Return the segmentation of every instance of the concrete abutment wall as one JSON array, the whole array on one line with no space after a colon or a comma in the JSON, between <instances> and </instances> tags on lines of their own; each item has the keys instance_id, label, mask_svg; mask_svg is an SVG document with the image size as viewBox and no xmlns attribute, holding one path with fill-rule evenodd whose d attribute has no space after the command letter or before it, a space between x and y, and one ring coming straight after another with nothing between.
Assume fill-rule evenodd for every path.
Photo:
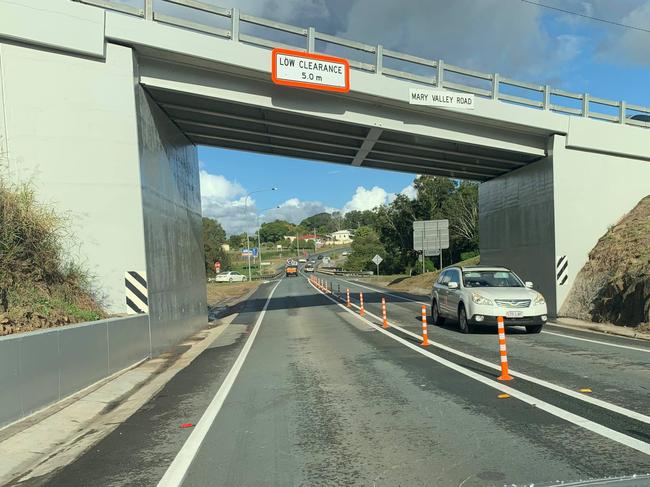
<instances>
[{"instance_id":1,"label":"concrete abutment wall","mask_svg":"<svg viewBox=\"0 0 650 487\"><path fill-rule=\"evenodd\" d=\"M601 236L644 197L650 194L650 161L611 154L592 152L569 146L567 136L555 135L549 139L548 157L521 169L481 184L479 191L480 242L482 264L503 265L513 268L523 279L534 281L536 288L545 295L551 316L555 316L567 297L577 275L588 259L588 255ZM650 138L648 144L646 155L650 155Z\"/></svg>"}]
</instances>

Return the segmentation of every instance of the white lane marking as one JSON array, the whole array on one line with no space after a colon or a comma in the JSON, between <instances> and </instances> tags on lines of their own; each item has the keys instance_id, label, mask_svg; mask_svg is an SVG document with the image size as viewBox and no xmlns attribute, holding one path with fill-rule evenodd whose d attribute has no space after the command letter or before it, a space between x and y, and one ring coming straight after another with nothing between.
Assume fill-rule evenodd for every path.
<instances>
[{"instance_id":1,"label":"white lane marking","mask_svg":"<svg viewBox=\"0 0 650 487\"><path fill-rule=\"evenodd\" d=\"M543 333L572 339L605 345L620 348L650 353L650 349L646 349L613 343L603 342L604 341L595 340L579 337L553 332L547 331L543 331Z\"/></svg>"},{"instance_id":2,"label":"white lane marking","mask_svg":"<svg viewBox=\"0 0 650 487\"><path fill-rule=\"evenodd\" d=\"M375 291L390 296L400 299L426 305L430 305L430 303L423 302L397 295L384 291L384 290L371 287L360 284L358 282L348 281L338 277L332 276L339 280L346 283Z\"/></svg>"},{"instance_id":3,"label":"white lane marking","mask_svg":"<svg viewBox=\"0 0 650 487\"><path fill-rule=\"evenodd\" d=\"M598 399L592 396L588 396L547 381L510 369L509 373L514 376L528 381L571 397L612 411L650 425L650 416ZM501 371L500 366L434 341L430 339L429 344L463 358L467 359L498 371ZM414 338L421 340L422 336L412 332L389 321L390 326ZM364 310L366 314L378 320L381 318L367 310ZM358 309L357 304L351 303L352 306Z\"/></svg>"},{"instance_id":4,"label":"white lane marking","mask_svg":"<svg viewBox=\"0 0 650 487\"><path fill-rule=\"evenodd\" d=\"M609 346L628 349L650 353L650 349L645 349L601 341L582 338L543 330L542 333L554 335L572 339L580 340L599 344ZM402 300L422 304L429 305L430 303L423 302L385 292L381 289L372 288L355 282L349 281L340 278L336 278L344 282L380 292L389 296L392 296ZM583 330L593 333L602 335L603 333L591 330ZM549 322L548 324L555 326L563 326L559 324ZM635 339L630 337L619 337L622 338ZM570 329L575 330L574 328L564 327Z\"/></svg>"},{"instance_id":5,"label":"white lane marking","mask_svg":"<svg viewBox=\"0 0 650 487\"><path fill-rule=\"evenodd\" d=\"M371 327L398 342L438 363L490 387L498 390L559 418L641 452L650 455L650 444L619 432L541 400L508 386L489 379L484 376L436 355L421 347L393 334L356 313L329 296L324 294L329 299L344 310L366 323Z\"/></svg>"},{"instance_id":6,"label":"white lane marking","mask_svg":"<svg viewBox=\"0 0 650 487\"><path fill-rule=\"evenodd\" d=\"M222 384L191 433L157 485L161 487L175 487L181 485L203 441L225 401L237 377L252 346L268 307L270 301L281 280L279 280L270 293L249 337L243 347L236 360Z\"/></svg>"}]
</instances>

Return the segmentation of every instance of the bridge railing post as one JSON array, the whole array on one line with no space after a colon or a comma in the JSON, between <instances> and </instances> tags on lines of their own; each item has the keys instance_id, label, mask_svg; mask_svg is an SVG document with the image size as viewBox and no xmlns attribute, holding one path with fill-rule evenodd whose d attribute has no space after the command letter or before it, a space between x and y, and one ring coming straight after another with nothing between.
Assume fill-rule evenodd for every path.
<instances>
[{"instance_id":1,"label":"bridge railing post","mask_svg":"<svg viewBox=\"0 0 650 487\"><path fill-rule=\"evenodd\" d=\"M543 89L543 110L549 110L550 108L550 103L551 89L550 85L545 85Z\"/></svg>"},{"instance_id":2,"label":"bridge railing post","mask_svg":"<svg viewBox=\"0 0 650 487\"><path fill-rule=\"evenodd\" d=\"M625 124L626 120L626 104L625 100L620 102L619 113L619 123L621 124Z\"/></svg>"},{"instance_id":3,"label":"bridge railing post","mask_svg":"<svg viewBox=\"0 0 650 487\"><path fill-rule=\"evenodd\" d=\"M499 75L498 73L494 73L492 78L492 99L494 100L498 100L499 98L499 92L500 84Z\"/></svg>"},{"instance_id":4,"label":"bridge railing post","mask_svg":"<svg viewBox=\"0 0 650 487\"><path fill-rule=\"evenodd\" d=\"M153 20L153 0L145 0L144 5L144 16L146 20Z\"/></svg>"},{"instance_id":5,"label":"bridge railing post","mask_svg":"<svg viewBox=\"0 0 650 487\"><path fill-rule=\"evenodd\" d=\"M380 44L378 44L376 50L375 70L376 74L381 74L383 69L383 46Z\"/></svg>"},{"instance_id":6,"label":"bridge railing post","mask_svg":"<svg viewBox=\"0 0 650 487\"><path fill-rule=\"evenodd\" d=\"M443 88L444 80L444 61L440 58L437 62L437 67L436 86L439 88Z\"/></svg>"},{"instance_id":7,"label":"bridge railing post","mask_svg":"<svg viewBox=\"0 0 650 487\"><path fill-rule=\"evenodd\" d=\"M582 99L582 116L588 118L589 116L589 108L590 100L589 95L588 93L584 93Z\"/></svg>"},{"instance_id":8,"label":"bridge railing post","mask_svg":"<svg viewBox=\"0 0 650 487\"><path fill-rule=\"evenodd\" d=\"M315 28L311 27L310 26L308 30L307 43L307 51L310 52L315 52Z\"/></svg>"},{"instance_id":9,"label":"bridge railing post","mask_svg":"<svg viewBox=\"0 0 650 487\"><path fill-rule=\"evenodd\" d=\"M234 41L239 41L240 16L240 10L237 8L232 8L231 13L231 39Z\"/></svg>"}]
</instances>

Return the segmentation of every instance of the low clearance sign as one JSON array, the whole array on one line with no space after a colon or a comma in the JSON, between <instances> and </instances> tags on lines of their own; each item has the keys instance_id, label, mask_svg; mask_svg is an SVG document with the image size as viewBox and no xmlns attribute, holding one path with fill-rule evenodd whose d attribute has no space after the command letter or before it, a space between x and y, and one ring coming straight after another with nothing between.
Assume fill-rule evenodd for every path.
<instances>
[{"instance_id":1,"label":"low clearance sign","mask_svg":"<svg viewBox=\"0 0 650 487\"><path fill-rule=\"evenodd\" d=\"M349 63L346 59L280 48L272 50L272 79L275 84L336 92L348 92L350 88L350 72Z\"/></svg>"}]
</instances>

